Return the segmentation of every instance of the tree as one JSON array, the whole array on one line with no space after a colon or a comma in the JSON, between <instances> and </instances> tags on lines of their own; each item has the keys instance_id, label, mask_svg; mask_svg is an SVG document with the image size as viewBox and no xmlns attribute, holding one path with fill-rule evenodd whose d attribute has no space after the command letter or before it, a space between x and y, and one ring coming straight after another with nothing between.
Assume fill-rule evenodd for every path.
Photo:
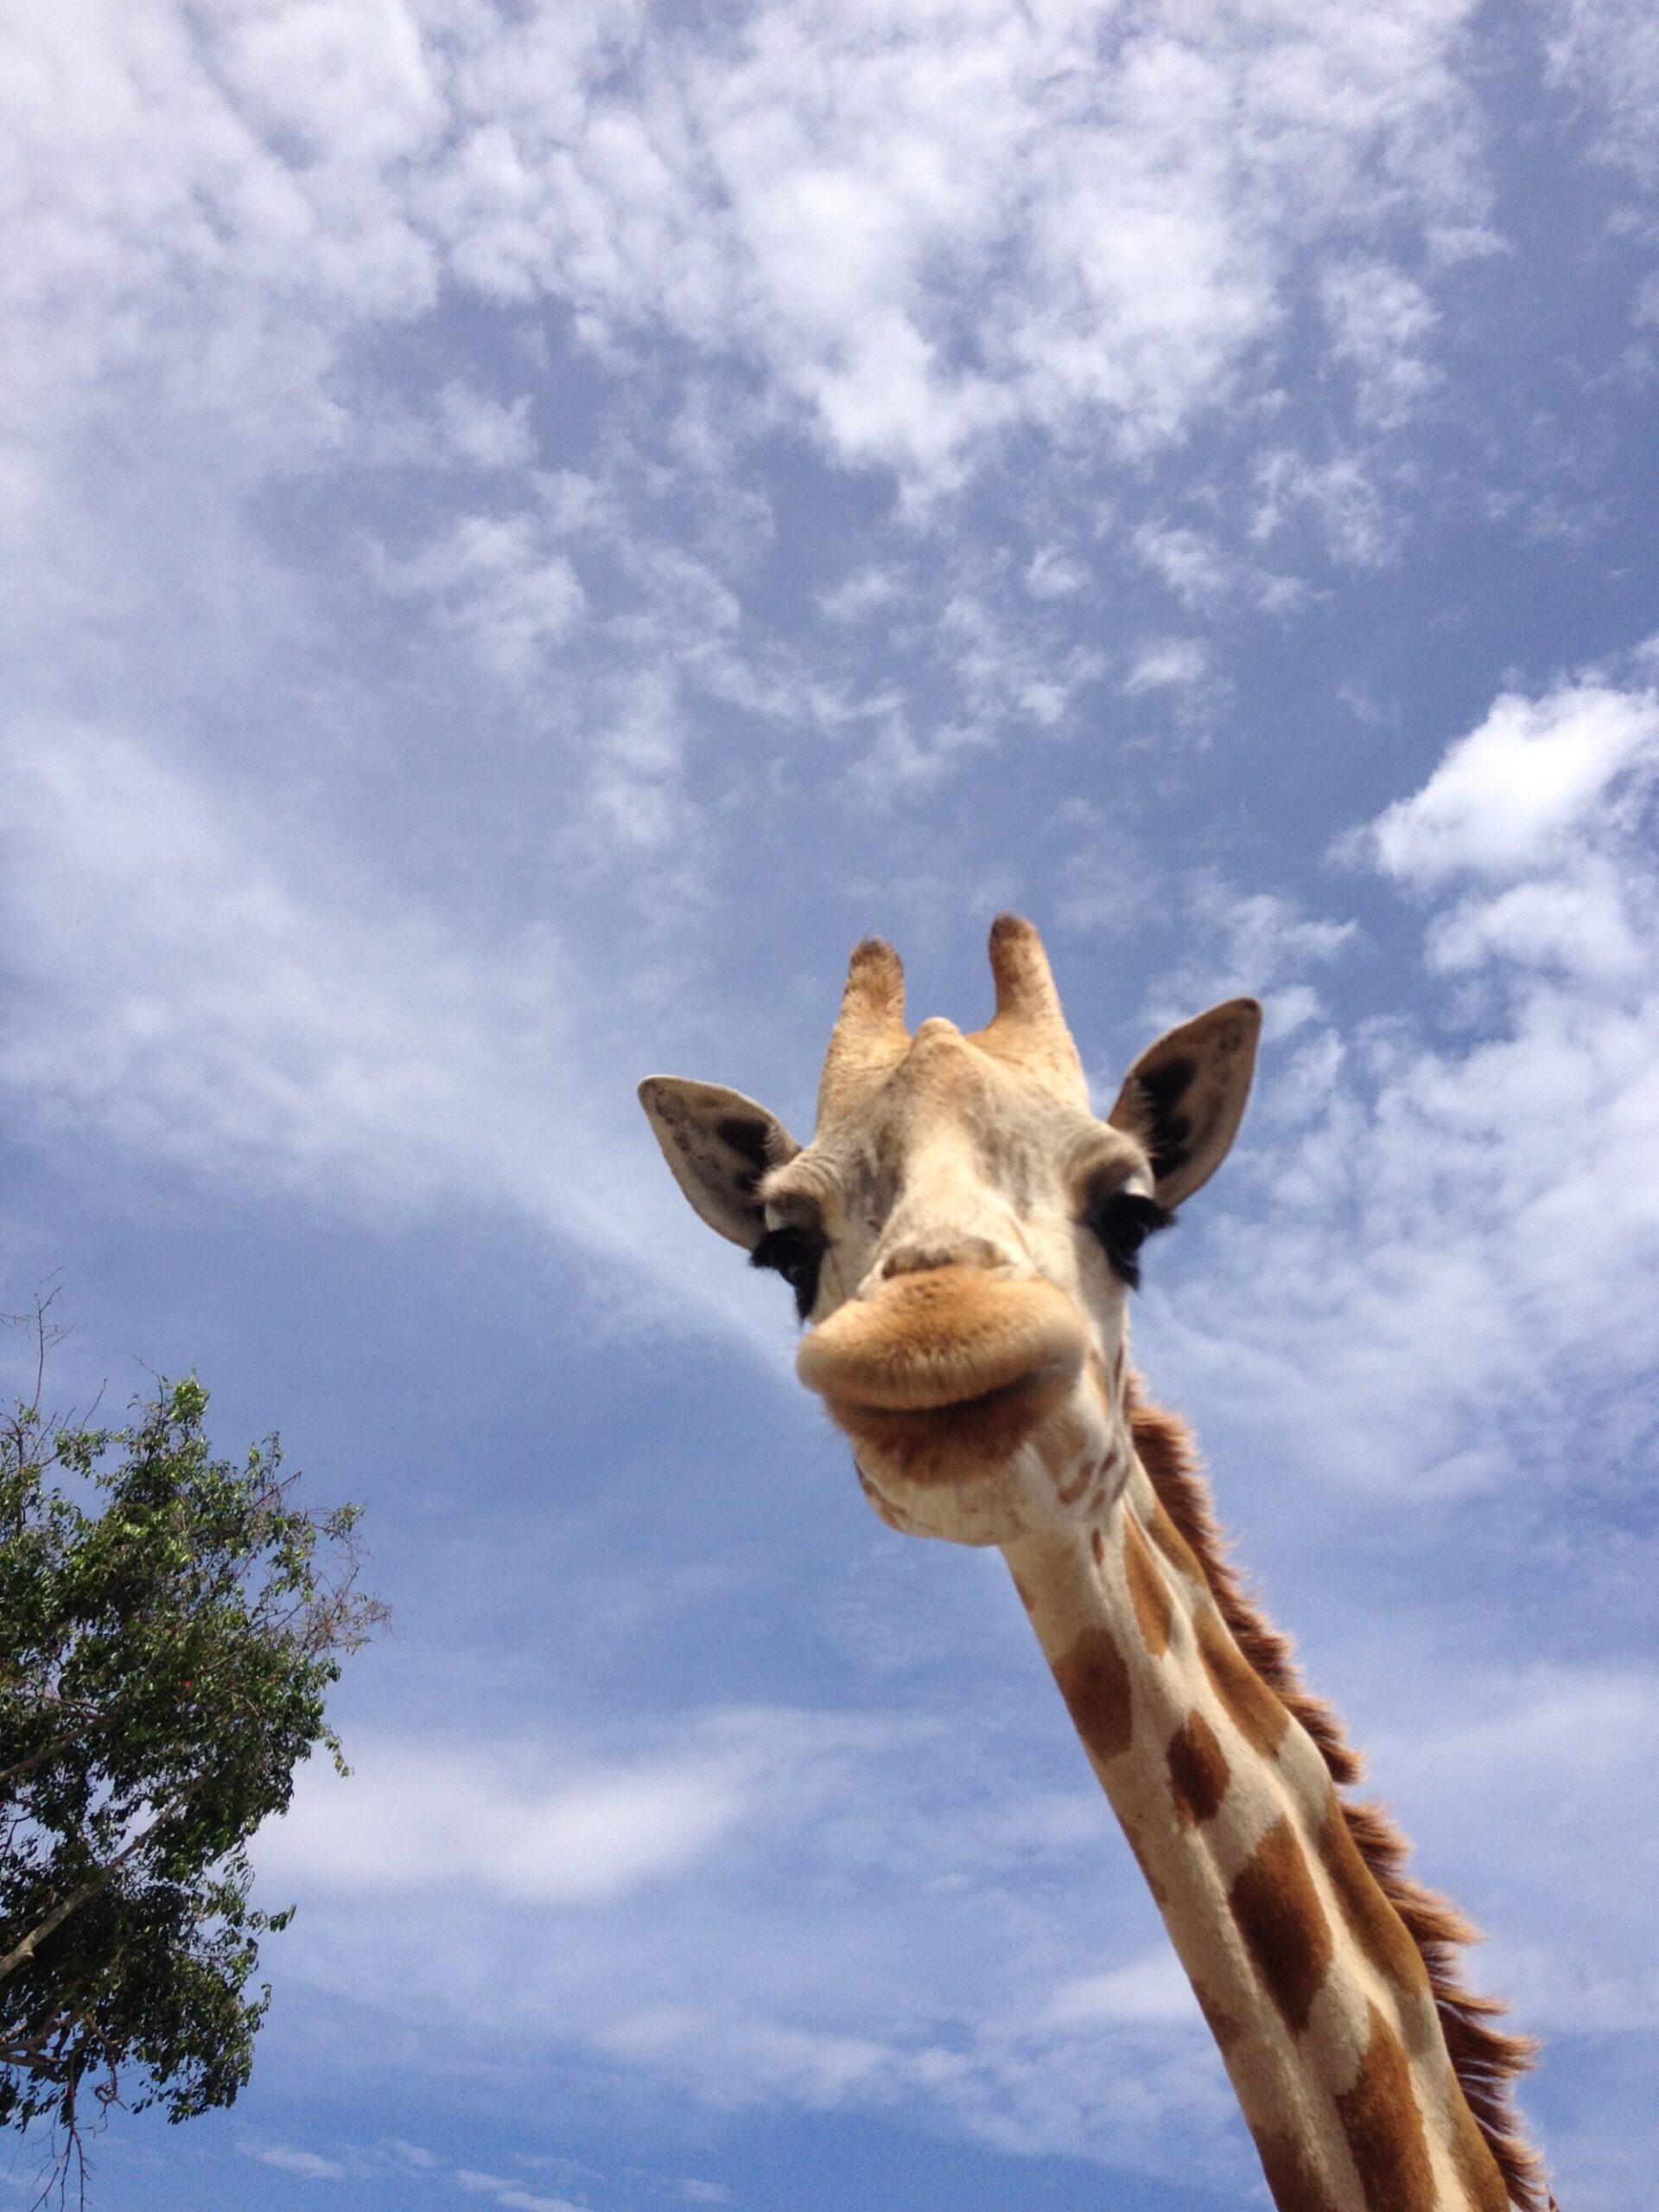
<instances>
[{"instance_id":1,"label":"tree","mask_svg":"<svg viewBox=\"0 0 1659 2212\"><path fill-rule=\"evenodd\" d=\"M270 2001L269 1984L251 1992L261 1936L286 1926L292 1912L256 1910L245 1847L260 1821L289 1804L296 1766L321 1744L346 1770L323 1707L345 1654L359 1647L385 1618L385 1608L358 1592L354 1506L316 1516L296 1504L275 1437L252 1447L242 1466L211 1455L205 1429L208 1393L194 1379L160 1386L120 1430L42 1419L35 1395L0 1424L0 2126L48 2121L54 2155L47 2186L84 2167L86 2107L160 2105L175 2122L232 2101L251 2075L253 2039ZM43 1310L34 1317L41 1357L52 1333Z\"/></svg>"}]
</instances>

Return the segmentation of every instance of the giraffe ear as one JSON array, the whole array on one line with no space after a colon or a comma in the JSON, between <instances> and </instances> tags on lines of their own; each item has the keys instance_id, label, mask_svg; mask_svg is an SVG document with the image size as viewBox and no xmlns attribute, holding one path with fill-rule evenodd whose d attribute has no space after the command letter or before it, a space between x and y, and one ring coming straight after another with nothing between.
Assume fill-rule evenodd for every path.
<instances>
[{"instance_id":1,"label":"giraffe ear","mask_svg":"<svg viewBox=\"0 0 1659 2212\"><path fill-rule=\"evenodd\" d=\"M672 1077L652 1076L639 1084L639 1096L657 1140L679 1186L702 1220L728 1239L752 1251L765 1232L764 1212L754 1194L763 1175L794 1157L801 1148L776 1116L751 1099L728 1088Z\"/></svg>"},{"instance_id":2,"label":"giraffe ear","mask_svg":"<svg viewBox=\"0 0 1659 2212\"><path fill-rule=\"evenodd\" d=\"M1241 1122L1251 1083L1263 1009L1255 998L1243 997L1224 1002L1166 1034L1141 1054L1131 1068L1108 1118L1111 1125L1137 1138L1150 1156L1158 1201L1167 1207L1178 1205L1209 1179L1229 1152Z\"/></svg>"}]
</instances>

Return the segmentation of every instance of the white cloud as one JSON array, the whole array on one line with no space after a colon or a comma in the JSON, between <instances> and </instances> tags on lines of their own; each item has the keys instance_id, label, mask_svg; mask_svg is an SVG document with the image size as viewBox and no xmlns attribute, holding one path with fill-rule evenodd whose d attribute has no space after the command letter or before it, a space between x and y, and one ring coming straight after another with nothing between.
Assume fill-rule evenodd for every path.
<instances>
[{"instance_id":1,"label":"white cloud","mask_svg":"<svg viewBox=\"0 0 1659 2212\"><path fill-rule=\"evenodd\" d=\"M1201 641L1193 639L1166 638L1147 641L1137 651L1122 686L1126 696L1136 696L1159 690L1188 690L1202 684L1209 675L1209 652Z\"/></svg>"},{"instance_id":2,"label":"white cloud","mask_svg":"<svg viewBox=\"0 0 1659 2212\"><path fill-rule=\"evenodd\" d=\"M1650 1135L1659 1116L1659 893L1629 771L1649 758L1659 721L1645 690L1570 683L1533 702L1507 696L1446 758L1418 797L1387 810L1355 848L1428 899L1427 963L1457 986L1438 1033L1394 1014L1351 1027L1308 1020L1289 1058L1268 1058L1240 1172L1255 1183L1256 1206L1215 1226L1202 1278L1185 1284L1172 1326L1211 1398L1266 1429L1326 1482L1477 1489L1572 1482L1605 1448L1591 1440L1586 1402L1618 1401L1659 1358L1651 1286L1659 1266L1659 1188Z\"/></svg>"},{"instance_id":3,"label":"white cloud","mask_svg":"<svg viewBox=\"0 0 1659 2212\"><path fill-rule=\"evenodd\" d=\"M466 2194L487 2196L512 2212L582 2212L582 2209L566 2198L531 2191L514 2180L470 2169L453 2169L448 2178Z\"/></svg>"},{"instance_id":4,"label":"white cloud","mask_svg":"<svg viewBox=\"0 0 1659 2212\"><path fill-rule=\"evenodd\" d=\"M462 948L412 916L375 924L311 908L238 810L118 736L60 727L30 730L9 748L7 828L13 853L6 880L13 975L38 995L42 1020L14 1017L3 1070L10 1084L40 1089L60 1112L76 1106L107 1116L124 1136L205 1160L228 1154L278 1160L296 1177L333 1166L370 1177L391 1195L413 1195L429 1183L448 1124L466 1108L480 1056L499 1049L480 1033L477 976ZM544 944L494 981L500 1011L512 1006L520 1044L536 1051L562 1027L556 947Z\"/></svg>"},{"instance_id":5,"label":"white cloud","mask_svg":"<svg viewBox=\"0 0 1659 2212\"><path fill-rule=\"evenodd\" d=\"M587 802L582 830L596 833L606 849L637 856L659 853L686 839L693 825L683 788L687 715L677 686L665 671L647 670L611 686L597 709L602 719L593 731L586 780Z\"/></svg>"},{"instance_id":6,"label":"white cloud","mask_svg":"<svg viewBox=\"0 0 1659 2212\"><path fill-rule=\"evenodd\" d=\"M1659 2027L1659 1956L1646 1936L1650 1870L1637 1839L1651 1836L1659 1820L1659 1680L1648 1673L1522 1668L1497 1681L1459 1683L1457 1713L1428 1726L1395 1724L1371 1747L1404 1801L1420 1844L1460 1895L1479 1897L1496 1931L1481 1973L1509 1997L1529 2024L1545 2032L1646 2031ZM1500 1864L1494 1865L1491 1838L1504 1838Z\"/></svg>"},{"instance_id":7,"label":"white cloud","mask_svg":"<svg viewBox=\"0 0 1659 2212\"><path fill-rule=\"evenodd\" d=\"M1396 269L1382 263L1355 259L1328 268L1322 281L1323 307L1332 331L1334 359L1350 366L1357 380L1357 411L1359 421L1383 430L1396 429L1413 413L1437 381L1436 373L1423 358L1422 347L1439 318L1421 286Z\"/></svg>"},{"instance_id":8,"label":"white cloud","mask_svg":"<svg viewBox=\"0 0 1659 2212\"><path fill-rule=\"evenodd\" d=\"M1363 10L1274 11L1242 35L1230 24L1146 21L1102 30L1093 10L1065 7L1022 17L957 0L917 24L882 6L752 9L723 54L646 76L639 104L601 109L566 200L530 183L548 250L579 207L582 238L596 249L580 268L589 311L611 320L661 316L697 345L739 345L812 413L840 459L886 461L909 477L950 479L968 449L1019 419L1053 427L1099 415L1127 448L1142 451L1178 434L1192 413L1224 397L1249 347L1273 332L1289 251L1371 221L1376 160L1392 166L1396 188L1441 217L1469 196L1455 152L1465 124L1447 59L1462 8L1427 8L1380 48ZM994 264L1009 274L963 315L959 272ZM626 149L648 194L622 175L601 133Z\"/></svg>"},{"instance_id":9,"label":"white cloud","mask_svg":"<svg viewBox=\"0 0 1659 2212\"><path fill-rule=\"evenodd\" d=\"M1387 508L1368 456L1358 451L1339 451L1322 461L1286 447L1266 452L1257 464L1258 505L1249 534L1260 543L1274 537L1300 512L1311 516L1333 561L1361 569L1382 565L1393 556L1399 537L1400 518Z\"/></svg>"},{"instance_id":10,"label":"white cloud","mask_svg":"<svg viewBox=\"0 0 1659 2212\"><path fill-rule=\"evenodd\" d=\"M1371 830L1376 855L1386 872L1417 887L1432 887L1463 872L1502 879L1560 859L1573 836L1593 814L1605 829L1611 793L1621 775L1639 766L1650 770L1659 753L1659 694L1586 683L1567 686L1534 701L1510 692L1499 697L1481 725L1452 747L1422 791L1389 807Z\"/></svg>"},{"instance_id":11,"label":"white cloud","mask_svg":"<svg viewBox=\"0 0 1659 2212\"><path fill-rule=\"evenodd\" d=\"M1549 69L1554 81L1591 108L1598 127L1598 149L1603 157L1627 168L1638 182L1651 185L1659 176L1659 151L1656 151L1654 118L1659 112L1659 26L1645 0L1540 0Z\"/></svg>"},{"instance_id":12,"label":"white cloud","mask_svg":"<svg viewBox=\"0 0 1659 2212\"><path fill-rule=\"evenodd\" d=\"M1131 548L1141 564L1155 575L1188 612L1212 613L1230 600L1270 613L1283 614L1298 608L1307 598L1307 587L1295 576L1274 573L1225 546L1215 534L1161 521L1149 521L1138 525L1131 534Z\"/></svg>"},{"instance_id":13,"label":"white cloud","mask_svg":"<svg viewBox=\"0 0 1659 2212\"><path fill-rule=\"evenodd\" d=\"M1046 639L1009 620L988 594L964 582L949 598L940 619L948 650L969 712L986 730L1007 721L1051 728L1063 721L1078 694L1099 678L1105 667L1103 656L1090 646L1072 643L1056 653Z\"/></svg>"},{"instance_id":14,"label":"white cloud","mask_svg":"<svg viewBox=\"0 0 1659 2212\"><path fill-rule=\"evenodd\" d=\"M848 575L842 582L821 596L818 606L826 619L835 623L857 623L877 610L892 605L904 595L906 586L901 574L892 569L865 565Z\"/></svg>"},{"instance_id":15,"label":"white cloud","mask_svg":"<svg viewBox=\"0 0 1659 2212\"><path fill-rule=\"evenodd\" d=\"M6 266L9 391L26 426L49 435L109 376L142 376L188 411L229 411L263 461L283 448L325 449L340 430L340 404L322 387L339 333L377 318L397 321L429 307L436 293L437 257L398 195L397 175L440 124L441 105L409 13L368 0L335 10L306 3L202 22L159 0L80 0L35 17L5 86L10 105L3 131L22 215Z\"/></svg>"},{"instance_id":16,"label":"white cloud","mask_svg":"<svg viewBox=\"0 0 1659 2212\"><path fill-rule=\"evenodd\" d=\"M277 2145L252 2150L250 2154L261 2163L309 2180L340 2180L347 2177L349 2170L340 2162L302 2148Z\"/></svg>"},{"instance_id":17,"label":"white cloud","mask_svg":"<svg viewBox=\"0 0 1659 2212\"><path fill-rule=\"evenodd\" d=\"M143 604L124 653L200 657L188 595L149 581L155 553L137 518L194 501L161 536L205 596L241 588L256 620L223 625L250 660L291 631L358 667L387 609L356 626L272 558L251 579L252 542L284 543L272 512L348 498L397 617L421 669L461 687L468 658L501 684L537 734L590 766L565 842L582 866L636 871L650 902L695 904L709 872L703 761L739 709L783 733L874 728L878 751L849 790L911 798L1008 733L1066 728L1103 665L1096 644L1057 637L1094 556L1052 520L1011 572L993 624L990 591L950 589L926 624L960 652L945 701L822 672L754 621L753 550L772 522L745 471L758 439L806 429L836 465L891 467L919 501L996 457L1009 429L1143 457L1262 385L1276 336L1316 272L1408 241L1478 202L1470 107L1453 69L1465 0L1432 0L1416 11L1274 5L1244 26L1157 10L1122 22L1070 3L1026 14L954 0L914 21L889 5L752 5L683 31L633 7L520 13L376 0L191 13L165 0L75 0L31 27L12 147L27 216L6 270L23 458L13 474L22 608L45 620L31 673L51 693L70 638L124 589ZM612 384L582 515L572 474L508 488L564 420L543 327L550 308ZM918 589L902 568L878 561L821 603L847 627ZM710 541L671 574L667 503L691 486ZM460 353L483 302L496 361ZM1198 591L1192 546L1160 553ZM1221 694L1189 685L1184 714L1213 713ZM1278 588L1253 569L1235 588L1261 604ZM535 427L523 391L542 345Z\"/></svg>"},{"instance_id":18,"label":"white cloud","mask_svg":"<svg viewBox=\"0 0 1659 2212\"><path fill-rule=\"evenodd\" d=\"M813 2107L862 2101L857 2094L876 2088L883 2102L895 2072L906 2068L906 2054L881 2040L772 2023L734 2023L694 2005L657 2009L619 2019L604 2036L605 2048L632 2061L655 2063L677 2074L690 2073L704 2088L711 2085L709 2060L742 2083L746 2095L780 2095Z\"/></svg>"},{"instance_id":19,"label":"white cloud","mask_svg":"<svg viewBox=\"0 0 1659 2212\"><path fill-rule=\"evenodd\" d=\"M382 587L395 596L429 598L442 622L462 634L486 669L512 684L526 685L543 673L547 652L568 638L586 611L585 595L569 559L549 542L540 518L524 512L505 516L475 513L458 518L439 537L410 558L400 562L380 551L376 563Z\"/></svg>"},{"instance_id":20,"label":"white cloud","mask_svg":"<svg viewBox=\"0 0 1659 2212\"><path fill-rule=\"evenodd\" d=\"M442 2162L435 2153L423 2146L397 2137L383 2137L372 2147L376 2154L389 2157L401 2166L416 2172L429 2172L439 2167Z\"/></svg>"},{"instance_id":21,"label":"white cloud","mask_svg":"<svg viewBox=\"0 0 1659 2212\"><path fill-rule=\"evenodd\" d=\"M1427 942L1429 967L1445 973L1467 972L1500 962L1522 969L1560 969L1604 988L1638 980L1651 950L1631 912L1637 901L1628 877L1600 855L1586 855L1569 878L1526 880L1491 895L1465 899L1433 924Z\"/></svg>"},{"instance_id":22,"label":"white cloud","mask_svg":"<svg viewBox=\"0 0 1659 2212\"><path fill-rule=\"evenodd\" d=\"M350 2179L382 2183L390 2177L419 2178L472 2196L486 2196L514 2212L583 2212L583 2209L568 2199L527 2189L520 2179L462 2166L449 2166L431 2151L394 2137L382 2137L373 2141L348 2145L340 2158L330 2158L285 2145L243 2146L245 2154L258 2162L307 2180L330 2181ZM521 2156L514 2163L525 2167L552 2164L557 2162ZM714 2196L696 2201L726 2202L724 2191Z\"/></svg>"},{"instance_id":23,"label":"white cloud","mask_svg":"<svg viewBox=\"0 0 1659 2212\"><path fill-rule=\"evenodd\" d=\"M1065 599L1085 588L1090 579L1087 569L1053 544L1039 547L1028 563L1025 576L1026 589L1039 600Z\"/></svg>"},{"instance_id":24,"label":"white cloud","mask_svg":"<svg viewBox=\"0 0 1659 2212\"><path fill-rule=\"evenodd\" d=\"M638 1172L650 1148L627 1109L635 1041L622 1001L577 978L560 943L543 928L489 940L361 880L318 837L291 831L287 859L272 824L118 735L60 725L30 727L5 747L0 818L8 858L0 892L14 1001L0 1046L0 1086L29 1100L37 1134L98 1125L133 1151L385 1215L444 1200L495 1206L559 1235L566 1248L623 1265L635 1320L697 1315L781 1357L741 1274L687 1265L695 1243L665 1178Z\"/></svg>"},{"instance_id":25,"label":"white cloud","mask_svg":"<svg viewBox=\"0 0 1659 2212\"><path fill-rule=\"evenodd\" d=\"M446 283L499 302L561 298L596 347L664 328L702 354L746 359L845 464L887 463L915 486L950 483L1012 423L1067 432L1092 421L1131 454L1164 445L1221 400L1280 323L1303 255L1351 257L1380 216L1446 233L1478 213L1468 108L1452 67L1464 0L1432 0L1406 16L1377 7L1275 5L1252 16L1102 18L1081 4L1012 14L979 0L946 0L921 21L885 4L753 5L692 41L636 9L570 8L515 19L470 6L431 14L395 0L303 1L203 20L154 0L137 8L86 1L33 22L10 133L32 220L9 270L31 393L60 416L86 384L146 362L183 403L263 416L260 452L327 445L340 429L340 399L322 389L333 349L352 331L425 311ZM963 291L963 271L994 267L999 281Z\"/></svg>"},{"instance_id":26,"label":"white cloud","mask_svg":"<svg viewBox=\"0 0 1659 2212\"><path fill-rule=\"evenodd\" d=\"M1324 1004L1309 976L1328 969L1354 938L1355 925L1308 917L1291 900L1273 893L1242 893L1213 876L1192 874L1166 894L1179 904L1187 934L1200 950L1160 975L1146 1003L1144 1020L1150 1036L1229 996L1255 995L1264 1001L1266 1037L1273 1044L1323 1014Z\"/></svg>"},{"instance_id":27,"label":"white cloud","mask_svg":"<svg viewBox=\"0 0 1659 2212\"><path fill-rule=\"evenodd\" d=\"M458 380L445 386L439 396L439 414L444 434L459 456L481 470L500 470L527 467L535 458L535 442L530 423L531 399L527 393L505 404Z\"/></svg>"},{"instance_id":28,"label":"white cloud","mask_svg":"<svg viewBox=\"0 0 1659 2212\"><path fill-rule=\"evenodd\" d=\"M1173 593L1188 607L1211 607L1222 601L1232 582L1233 566L1213 539L1189 528L1147 524L1137 527L1133 538L1134 550L1144 563L1160 577Z\"/></svg>"},{"instance_id":29,"label":"white cloud","mask_svg":"<svg viewBox=\"0 0 1659 2212\"><path fill-rule=\"evenodd\" d=\"M326 1891L366 1893L455 1889L534 1903L568 1905L608 1903L651 1881L683 1873L715 1846L747 1808L745 1777L734 1761L708 1756L550 1779L545 1762L499 1750L489 1753L400 1745L368 1738L353 1741L353 1775L345 1781L318 1766L304 1770L290 1811L262 1829L257 1855L276 1880Z\"/></svg>"}]
</instances>

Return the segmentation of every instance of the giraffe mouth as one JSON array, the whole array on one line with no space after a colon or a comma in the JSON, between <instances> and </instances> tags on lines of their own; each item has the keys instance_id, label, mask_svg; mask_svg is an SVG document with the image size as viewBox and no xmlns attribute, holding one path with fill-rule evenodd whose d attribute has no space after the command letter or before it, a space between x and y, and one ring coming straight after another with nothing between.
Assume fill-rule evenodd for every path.
<instances>
[{"instance_id":1,"label":"giraffe mouth","mask_svg":"<svg viewBox=\"0 0 1659 2212\"><path fill-rule=\"evenodd\" d=\"M859 1406L825 1398L826 1409L855 1445L858 1455L882 1474L917 1483L952 1483L1001 1470L1071 1394L1075 1376L1049 1369L976 1396L938 1408L906 1411Z\"/></svg>"},{"instance_id":2,"label":"giraffe mouth","mask_svg":"<svg viewBox=\"0 0 1659 2212\"><path fill-rule=\"evenodd\" d=\"M1038 1278L1022 1280L954 1265L902 1277L867 1300L852 1300L815 1331L801 1346L796 1369L865 1460L887 1475L915 1482L959 1481L1001 1469L1074 1390L1086 1356L1087 1340L1081 1320L1064 1293Z\"/></svg>"}]
</instances>

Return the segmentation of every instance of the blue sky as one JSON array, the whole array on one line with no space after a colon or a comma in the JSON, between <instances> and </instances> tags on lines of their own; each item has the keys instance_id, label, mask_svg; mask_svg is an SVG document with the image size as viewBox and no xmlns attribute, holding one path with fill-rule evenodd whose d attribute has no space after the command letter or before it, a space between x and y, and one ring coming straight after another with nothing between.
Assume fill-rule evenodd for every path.
<instances>
[{"instance_id":1,"label":"blue sky","mask_svg":"<svg viewBox=\"0 0 1659 2212\"><path fill-rule=\"evenodd\" d=\"M654 1069L734 1084L804 1129L849 944L875 929L901 946L917 1012L983 1016L985 924L1009 905L1043 927L1098 1096L1160 1026L1241 988L1268 1003L1261 1086L1234 1158L1150 1266L1135 1330L1154 1389L1193 1416L1246 1558L1440 1883L1492 1932L1476 1971L1549 2046L1527 2097L1569 2212L1637 2212L1659 2158L1653 1363L1659 1233L1659 880L1656 880L1659 33L1637 1L1297 0L1231 10L1005 0L511 7L479 0L72 0L16 25L6 83L3 859L3 1305L63 1281L62 1401L196 1367L226 1451L276 1425L318 1502L358 1497L397 1632L353 1663L338 1704L355 1777L315 1775L258 1850L267 1903L297 1899L253 2086L232 2113L177 2131L122 2121L97 2153L109 2208L652 2212L659 2206L1211 2212L1264 2200L1223 2077L995 1560L890 1535L791 1375L788 1295L700 1230L662 1168L632 1091Z\"/></svg>"}]
</instances>

